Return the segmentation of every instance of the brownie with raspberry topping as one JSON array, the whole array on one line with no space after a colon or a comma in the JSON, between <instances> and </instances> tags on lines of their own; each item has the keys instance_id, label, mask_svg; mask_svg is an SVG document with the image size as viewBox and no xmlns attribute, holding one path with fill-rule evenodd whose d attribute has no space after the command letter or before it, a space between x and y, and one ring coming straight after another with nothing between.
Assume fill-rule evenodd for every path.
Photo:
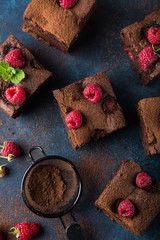
<instances>
[{"instance_id":1,"label":"brownie with raspberry topping","mask_svg":"<svg viewBox=\"0 0 160 240\"><path fill-rule=\"evenodd\" d=\"M144 171L138 164L131 160L123 160L120 168L113 178L108 184L98 199L95 203L97 209L101 210L112 220L114 220L127 230L134 234L141 236L146 230L155 217L159 214L160 210L160 182L153 179L147 174Z\"/></svg>"},{"instance_id":2,"label":"brownie with raspberry topping","mask_svg":"<svg viewBox=\"0 0 160 240\"><path fill-rule=\"evenodd\" d=\"M155 97L151 98L146 98L139 101L136 107L137 107L138 119L139 117L140 134L142 141L143 146L144 148L144 152L146 156L151 156L156 154L160 154L160 125L159 121L160 113L160 97Z\"/></svg>"},{"instance_id":3,"label":"brownie with raspberry topping","mask_svg":"<svg viewBox=\"0 0 160 240\"><path fill-rule=\"evenodd\" d=\"M148 84L154 80L160 78L160 9L158 10L153 12L147 16L145 18L143 21L134 23L128 26L123 29L122 30L120 34L121 38L121 44L131 60L133 68L136 72L138 76L142 81L143 85L147 85Z\"/></svg>"},{"instance_id":4,"label":"brownie with raspberry topping","mask_svg":"<svg viewBox=\"0 0 160 240\"><path fill-rule=\"evenodd\" d=\"M54 98L58 104L61 114L63 120L67 130L69 139L74 149L81 147L92 140L97 140L125 126L125 120L124 115L122 109L118 103L115 95L110 81L105 71L103 71L98 73L79 81L65 87L65 88L53 91Z\"/></svg>"},{"instance_id":5,"label":"brownie with raspberry topping","mask_svg":"<svg viewBox=\"0 0 160 240\"><path fill-rule=\"evenodd\" d=\"M0 107L9 117L16 118L20 114L38 91L48 80L52 74L50 71L45 70L43 66L39 63L27 48L14 36L10 35L4 43L0 45L0 62L4 62L4 61L8 62L11 66L15 66L15 68L23 70L25 74L25 78L19 83L15 84L10 81L5 81L0 75ZM23 101L18 101L18 99L15 100L12 95L14 95L16 88L11 87L18 86L22 88L25 93L25 99L23 96ZM12 98L13 102L8 100ZM22 98L22 93L19 97ZM13 89L9 91L6 91L10 89ZM17 88L19 92L19 88L17 87Z\"/></svg>"},{"instance_id":6,"label":"brownie with raspberry topping","mask_svg":"<svg viewBox=\"0 0 160 240\"><path fill-rule=\"evenodd\" d=\"M66 1L60 0L62 1L56 0L32 0L29 4L24 14L24 18L23 31L28 33L32 35L35 39L40 40L48 45L52 45L65 52L68 52L73 44L78 38L84 26L90 18L95 10L96 6L96 0L86 0L88 1L80 0L76 0L78 1L72 0ZM67 1L69 3L66 7ZM72 3L73 1L73 7Z\"/></svg>"}]
</instances>

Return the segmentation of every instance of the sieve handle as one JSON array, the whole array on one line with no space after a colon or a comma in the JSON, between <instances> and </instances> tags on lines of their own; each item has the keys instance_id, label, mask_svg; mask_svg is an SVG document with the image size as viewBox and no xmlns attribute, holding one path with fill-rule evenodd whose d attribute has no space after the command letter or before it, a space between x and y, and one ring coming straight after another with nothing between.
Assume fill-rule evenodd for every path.
<instances>
[{"instance_id":1,"label":"sieve handle","mask_svg":"<svg viewBox=\"0 0 160 240\"><path fill-rule=\"evenodd\" d=\"M66 228L66 232L67 234L68 240L85 240L82 229L80 225L77 223L75 222L71 224Z\"/></svg>"},{"instance_id":2,"label":"sieve handle","mask_svg":"<svg viewBox=\"0 0 160 240\"><path fill-rule=\"evenodd\" d=\"M33 164L34 162L35 164L35 159L33 158L32 153L34 150L40 150L45 157L47 156L44 151L42 147L38 146L31 148L29 152L29 156Z\"/></svg>"}]
</instances>

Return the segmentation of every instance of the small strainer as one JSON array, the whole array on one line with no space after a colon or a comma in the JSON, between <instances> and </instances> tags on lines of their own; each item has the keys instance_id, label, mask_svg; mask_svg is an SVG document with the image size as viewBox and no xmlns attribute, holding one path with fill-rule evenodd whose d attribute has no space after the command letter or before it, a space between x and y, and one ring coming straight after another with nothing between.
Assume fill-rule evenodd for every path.
<instances>
[{"instance_id":1,"label":"small strainer","mask_svg":"<svg viewBox=\"0 0 160 240\"><path fill-rule=\"evenodd\" d=\"M76 221L74 217L71 212L73 208L77 203L80 198L82 190L82 181L80 175L78 171L72 162L62 157L58 156L47 156L44 151L40 146L38 146L31 149L29 153L29 156L32 162L32 163L26 171L23 177L21 187L22 196L25 204L32 212L42 217L49 218L60 218L61 221L66 231L69 240L85 240L82 230L80 226ZM28 185L30 179L34 172L34 169L38 166L47 166L52 166L57 167L60 171L63 179L67 187L64 193L63 201L59 202L56 206L40 206L34 202L30 196ZM45 157L39 159L35 161L32 155L32 151L39 149ZM72 216L73 222L68 226L66 226L62 217L68 213Z\"/></svg>"}]
</instances>

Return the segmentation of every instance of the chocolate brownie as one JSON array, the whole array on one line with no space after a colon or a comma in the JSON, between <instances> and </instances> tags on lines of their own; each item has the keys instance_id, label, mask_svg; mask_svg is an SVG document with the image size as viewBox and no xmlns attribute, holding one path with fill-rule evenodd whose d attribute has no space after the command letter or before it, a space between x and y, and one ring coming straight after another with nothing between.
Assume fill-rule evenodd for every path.
<instances>
[{"instance_id":1,"label":"chocolate brownie","mask_svg":"<svg viewBox=\"0 0 160 240\"><path fill-rule=\"evenodd\" d=\"M43 85L51 77L52 73L44 69L42 65L38 63L35 58L28 49L24 47L22 43L14 36L10 35L6 41L2 44L0 46L0 62L6 61L5 60L5 56L10 52L16 49L20 50L24 59L25 63L23 67L21 67L25 74L25 79L24 79L18 84L14 84L10 81L4 81L2 77L0 75L0 108L9 116L13 118L16 118L22 111L27 104L33 97L35 94ZM8 101L5 96L5 91L9 88L16 85L16 86L20 86L25 90L26 94L26 101L20 104L14 104Z\"/></svg>"},{"instance_id":2,"label":"chocolate brownie","mask_svg":"<svg viewBox=\"0 0 160 240\"><path fill-rule=\"evenodd\" d=\"M159 56L160 51L157 50L160 48L160 10L157 10L149 15L141 22L137 22L123 29L122 30L120 34L121 38L121 43L130 58L132 62L133 69L137 72L138 76L142 81L143 85L147 85L148 84L152 81L159 78L160 76L160 60Z\"/></svg>"},{"instance_id":3,"label":"chocolate brownie","mask_svg":"<svg viewBox=\"0 0 160 240\"><path fill-rule=\"evenodd\" d=\"M125 125L125 119L121 108L116 99L116 97L113 91L111 83L105 71L103 71L91 76L86 78L82 80L67 86L62 89L53 91L54 98L55 98L58 104L61 114L63 120L67 130L69 139L74 149L78 147L81 147L92 140L96 140L115 131L124 127ZM102 91L102 95L98 102L91 102L85 98L83 92L86 87L91 85L95 85L99 87ZM67 126L66 121L66 117L75 110L78 110L82 117L82 122L81 126L77 129L72 129Z\"/></svg>"},{"instance_id":4,"label":"chocolate brownie","mask_svg":"<svg viewBox=\"0 0 160 240\"><path fill-rule=\"evenodd\" d=\"M78 0L77 4L73 7L69 9L65 9L60 6L58 0L32 0L28 6L24 14L24 20L23 31L28 33L37 39L43 41L43 42L56 47L65 52L68 52L71 47L78 37L82 29L94 11L96 7L96 0L87 0L89 1Z\"/></svg>"},{"instance_id":5,"label":"chocolate brownie","mask_svg":"<svg viewBox=\"0 0 160 240\"><path fill-rule=\"evenodd\" d=\"M144 175L148 175L144 171L138 164L133 161L128 160L124 160L120 168L113 179L108 184L103 192L95 203L96 207L101 210L103 210L106 215L112 220L114 220L127 230L131 232L140 236L143 234L152 221L160 211L160 183L152 179L148 176L151 181L149 186L144 188L137 187L137 176L142 177L142 182L144 185ZM130 201L134 207L134 213L132 217L124 217L119 214L119 207L121 202L126 199ZM125 210L123 213L126 214Z\"/></svg>"},{"instance_id":6,"label":"chocolate brownie","mask_svg":"<svg viewBox=\"0 0 160 240\"><path fill-rule=\"evenodd\" d=\"M160 97L156 97L152 98L148 98L140 100L137 105L137 109L140 127L140 133L144 149L145 155L149 156L157 154L160 154L160 126L159 122L160 112Z\"/></svg>"}]
</instances>

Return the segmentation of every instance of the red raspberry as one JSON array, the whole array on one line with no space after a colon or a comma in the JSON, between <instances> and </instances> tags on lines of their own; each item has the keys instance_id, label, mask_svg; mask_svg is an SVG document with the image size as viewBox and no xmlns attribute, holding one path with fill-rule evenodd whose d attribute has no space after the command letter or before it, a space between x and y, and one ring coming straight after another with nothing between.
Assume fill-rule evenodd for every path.
<instances>
[{"instance_id":1,"label":"red raspberry","mask_svg":"<svg viewBox=\"0 0 160 240\"><path fill-rule=\"evenodd\" d=\"M18 158L20 155L20 150L18 146L15 142L11 141L7 141L5 142L4 143L3 150L1 152L2 156L7 157L8 157L9 153L10 154L14 155L14 158Z\"/></svg>"},{"instance_id":2,"label":"red raspberry","mask_svg":"<svg viewBox=\"0 0 160 240\"><path fill-rule=\"evenodd\" d=\"M119 204L118 209L118 211L119 215L120 215L125 218L131 217L133 216L135 212L135 208L133 204L130 200L127 199L123 201Z\"/></svg>"},{"instance_id":3,"label":"red raspberry","mask_svg":"<svg viewBox=\"0 0 160 240\"><path fill-rule=\"evenodd\" d=\"M23 103L26 99L26 94L24 89L20 86L15 86L8 88L5 93L5 96L8 101L14 104L19 104Z\"/></svg>"},{"instance_id":4,"label":"red raspberry","mask_svg":"<svg viewBox=\"0 0 160 240\"><path fill-rule=\"evenodd\" d=\"M154 54L152 47L147 47L145 48L140 52L139 57L139 62L144 71L145 71L149 68L157 61L158 57L156 54Z\"/></svg>"},{"instance_id":5,"label":"red raspberry","mask_svg":"<svg viewBox=\"0 0 160 240\"><path fill-rule=\"evenodd\" d=\"M10 232L10 234L16 235L16 238L19 240L30 240L30 239L38 234L40 229L39 225L36 223L24 222L19 223L14 229L14 232Z\"/></svg>"},{"instance_id":6,"label":"red raspberry","mask_svg":"<svg viewBox=\"0 0 160 240\"><path fill-rule=\"evenodd\" d=\"M129 56L132 61L134 60L133 57L132 53L128 50L130 49L124 49L124 50Z\"/></svg>"},{"instance_id":7,"label":"red raspberry","mask_svg":"<svg viewBox=\"0 0 160 240\"><path fill-rule=\"evenodd\" d=\"M66 9L69 9L75 6L78 0L59 0L60 6Z\"/></svg>"},{"instance_id":8,"label":"red raspberry","mask_svg":"<svg viewBox=\"0 0 160 240\"><path fill-rule=\"evenodd\" d=\"M6 62L12 67L19 68L23 67L25 63L25 59L23 58L22 53L19 49L15 49L11 51L6 55L5 59L5 63Z\"/></svg>"},{"instance_id":9,"label":"red raspberry","mask_svg":"<svg viewBox=\"0 0 160 240\"><path fill-rule=\"evenodd\" d=\"M71 112L67 115L66 120L67 126L72 129L76 129L80 127L82 123L82 116L80 112L76 110L75 110Z\"/></svg>"},{"instance_id":10,"label":"red raspberry","mask_svg":"<svg viewBox=\"0 0 160 240\"><path fill-rule=\"evenodd\" d=\"M160 42L160 28L152 27L147 31L147 35L149 35L147 37L150 43L153 44L159 44Z\"/></svg>"},{"instance_id":11,"label":"red raspberry","mask_svg":"<svg viewBox=\"0 0 160 240\"><path fill-rule=\"evenodd\" d=\"M142 172L138 174L136 178L136 184L139 188L143 188L148 187L151 185L152 181L151 177L147 174L143 172Z\"/></svg>"},{"instance_id":12,"label":"red raspberry","mask_svg":"<svg viewBox=\"0 0 160 240\"><path fill-rule=\"evenodd\" d=\"M112 113L116 111L117 107L117 102L115 98L113 97L108 97L110 98L106 98L105 103L106 110L110 113Z\"/></svg>"},{"instance_id":13,"label":"red raspberry","mask_svg":"<svg viewBox=\"0 0 160 240\"><path fill-rule=\"evenodd\" d=\"M99 101L102 97L102 92L100 86L96 84L90 84L86 86L83 92L84 97L91 102L94 102L92 103Z\"/></svg>"}]
</instances>

